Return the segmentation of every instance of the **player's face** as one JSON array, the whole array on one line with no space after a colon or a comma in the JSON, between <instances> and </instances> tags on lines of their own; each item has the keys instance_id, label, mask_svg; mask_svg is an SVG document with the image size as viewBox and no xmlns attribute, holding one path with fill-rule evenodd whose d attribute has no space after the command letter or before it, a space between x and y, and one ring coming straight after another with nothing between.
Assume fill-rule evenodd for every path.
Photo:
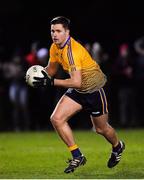
<instances>
[{"instance_id":1,"label":"player's face","mask_svg":"<svg viewBox=\"0 0 144 180\"><path fill-rule=\"evenodd\" d=\"M53 24L55 25L51 25L51 36L54 43L59 46L62 47L69 36L69 30L65 29L62 24Z\"/></svg>"}]
</instances>

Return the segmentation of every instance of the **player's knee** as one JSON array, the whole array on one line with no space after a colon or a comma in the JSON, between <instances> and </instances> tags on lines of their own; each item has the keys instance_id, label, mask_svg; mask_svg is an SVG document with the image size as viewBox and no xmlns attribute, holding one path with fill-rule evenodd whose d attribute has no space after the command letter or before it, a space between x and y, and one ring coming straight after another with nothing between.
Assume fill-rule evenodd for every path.
<instances>
[{"instance_id":1,"label":"player's knee","mask_svg":"<svg viewBox=\"0 0 144 180\"><path fill-rule=\"evenodd\" d=\"M60 125L61 124L61 120L60 116L56 115L52 115L50 118L51 123L55 126L55 127Z\"/></svg>"}]
</instances>

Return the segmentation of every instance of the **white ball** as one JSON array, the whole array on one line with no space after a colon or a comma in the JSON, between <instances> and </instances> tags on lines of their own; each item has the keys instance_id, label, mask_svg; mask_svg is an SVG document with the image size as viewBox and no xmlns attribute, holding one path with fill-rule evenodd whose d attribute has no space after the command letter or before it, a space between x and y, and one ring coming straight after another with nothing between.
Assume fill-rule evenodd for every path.
<instances>
[{"instance_id":1,"label":"white ball","mask_svg":"<svg viewBox=\"0 0 144 180\"><path fill-rule=\"evenodd\" d=\"M41 71L44 70L44 67L39 65L34 65L32 66L27 70L26 75L26 80L27 84L31 86L32 87L34 87L33 82L37 80L34 79L34 77L44 77L44 76Z\"/></svg>"}]
</instances>

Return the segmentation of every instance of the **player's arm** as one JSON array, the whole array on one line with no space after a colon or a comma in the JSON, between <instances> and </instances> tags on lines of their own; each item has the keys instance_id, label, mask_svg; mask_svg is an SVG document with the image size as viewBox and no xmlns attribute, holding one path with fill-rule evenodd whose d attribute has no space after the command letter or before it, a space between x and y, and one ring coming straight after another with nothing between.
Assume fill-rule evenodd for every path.
<instances>
[{"instance_id":1,"label":"player's arm","mask_svg":"<svg viewBox=\"0 0 144 180\"><path fill-rule=\"evenodd\" d=\"M68 88L80 88L81 86L82 81L81 72L80 70L75 70L77 71L72 71L70 75L70 78L66 79L62 80L64 79L54 79L54 85L57 86Z\"/></svg>"},{"instance_id":2,"label":"player's arm","mask_svg":"<svg viewBox=\"0 0 144 180\"><path fill-rule=\"evenodd\" d=\"M50 62L50 60L48 64L45 68L45 70L48 74L48 75L52 77L55 76L56 73L58 69L58 65L59 66L57 62Z\"/></svg>"}]
</instances>

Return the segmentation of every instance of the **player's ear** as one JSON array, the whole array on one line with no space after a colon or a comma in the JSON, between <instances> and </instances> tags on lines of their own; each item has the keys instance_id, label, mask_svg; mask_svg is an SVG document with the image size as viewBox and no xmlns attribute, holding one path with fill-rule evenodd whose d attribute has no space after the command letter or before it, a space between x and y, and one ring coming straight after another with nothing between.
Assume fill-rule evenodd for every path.
<instances>
[{"instance_id":1,"label":"player's ear","mask_svg":"<svg viewBox=\"0 0 144 180\"><path fill-rule=\"evenodd\" d=\"M70 30L68 29L66 29L66 34L69 35L70 34Z\"/></svg>"}]
</instances>

